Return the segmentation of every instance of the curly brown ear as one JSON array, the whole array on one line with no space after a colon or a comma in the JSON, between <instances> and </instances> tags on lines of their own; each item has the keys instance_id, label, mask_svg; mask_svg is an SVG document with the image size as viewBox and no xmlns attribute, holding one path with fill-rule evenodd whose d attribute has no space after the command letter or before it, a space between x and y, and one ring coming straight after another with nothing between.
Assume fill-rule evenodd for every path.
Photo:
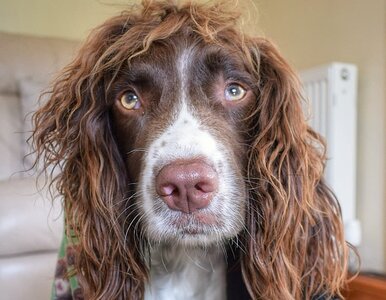
<instances>
[{"instance_id":1,"label":"curly brown ear","mask_svg":"<svg viewBox=\"0 0 386 300\"><path fill-rule=\"evenodd\" d=\"M248 214L246 220L246 231L244 239L245 252L242 258L242 266L244 281L253 299L311 299L316 296L330 297L334 295L340 295L340 291L346 280L348 248L344 239L340 208L336 199L323 181L323 172L325 161L324 145L322 140L306 123L302 113L300 89L297 77L273 45L265 39L252 39L246 42L258 84L256 104L249 118L251 135L248 171L250 186L250 197L248 203Z\"/></svg>"},{"instance_id":2,"label":"curly brown ear","mask_svg":"<svg viewBox=\"0 0 386 300\"><path fill-rule=\"evenodd\" d=\"M84 291L85 299L100 299L104 298L115 299L133 299L142 298L144 290L143 284L146 278L146 267L141 259L138 241L134 242L133 230L125 232L125 220L123 214L131 204L129 200L124 201L128 184L124 164L112 134L109 109L111 105L107 92L110 84L124 59L120 59L126 49L119 48L120 38L128 29L128 15L123 15L110 20L95 31L81 49L74 61L63 70L48 93L49 100L34 116L35 131L32 136L38 159L43 161L46 169L52 165L60 168L60 173L52 180L65 202L66 230L68 236L76 235L74 241L77 245L76 274Z\"/></svg>"}]
</instances>

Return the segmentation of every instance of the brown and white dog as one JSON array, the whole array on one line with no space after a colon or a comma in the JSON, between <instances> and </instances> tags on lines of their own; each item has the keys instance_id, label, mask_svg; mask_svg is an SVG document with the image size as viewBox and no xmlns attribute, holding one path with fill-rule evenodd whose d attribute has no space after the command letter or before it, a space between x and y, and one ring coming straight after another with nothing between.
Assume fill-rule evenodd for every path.
<instances>
[{"instance_id":1,"label":"brown and white dog","mask_svg":"<svg viewBox=\"0 0 386 300\"><path fill-rule=\"evenodd\" d=\"M170 1L144 1L141 5L109 20L93 32L72 63L63 70L48 93L50 99L35 115L35 131L33 137L38 156L47 166L54 165L61 171L52 181L64 199L67 234L74 243L75 255L75 273L86 299L227 299L310 299L314 297L327 298L338 295L346 279L348 249L344 239L339 205L323 181L323 173L325 158L321 138L307 126L302 113L299 83L291 68L268 40L243 34L237 27L238 13L224 3L175 5Z\"/></svg>"}]
</instances>

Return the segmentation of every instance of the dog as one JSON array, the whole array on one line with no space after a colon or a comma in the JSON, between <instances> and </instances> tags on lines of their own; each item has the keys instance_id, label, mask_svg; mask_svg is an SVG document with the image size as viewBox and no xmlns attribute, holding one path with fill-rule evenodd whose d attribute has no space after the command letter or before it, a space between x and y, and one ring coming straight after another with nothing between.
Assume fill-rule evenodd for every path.
<instances>
[{"instance_id":1,"label":"dog","mask_svg":"<svg viewBox=\"0 0 386 300\"><path fill-rule=\"evenodd\" d=\"M340 295L347 278L348 246L344 239L340 208L333 194L324 182L323 173L326 160L323 139L308 126L302 112L302 94L297 76L272 43L264 38L247 36L238 27L239 14L230 3L199 4L189 3L177 5L170 1L145 1L109 20L94 30L79 51L73 62L63 69L48 91L48 100L35 114L33 139L38 161L43 161L47 173L53 172L51 186L58 191L64 202L67 255L60 260L60 286L56 285L56 298L115 299L327 299Z\"/></svg>"}]
</instances>

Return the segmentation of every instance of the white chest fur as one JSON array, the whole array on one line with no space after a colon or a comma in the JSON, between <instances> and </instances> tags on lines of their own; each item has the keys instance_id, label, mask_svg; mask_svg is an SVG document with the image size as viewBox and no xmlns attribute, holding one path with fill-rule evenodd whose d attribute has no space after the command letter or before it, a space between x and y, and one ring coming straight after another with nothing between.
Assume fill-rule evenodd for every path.
<instances>
[{"instance_id":1,"label":"white chest fur","mask_svg":"<svg viewBox=\"0 0 386 300\"><path fill-rule=\"evenodd\" d=\"M226 299L226 282L225 274L226 270L224 256L222 252L217 248L213 249L195 249L193 250L177 247L156 246L151 252L150 282L145 291L145 300L175 300L179 299L190 300L202 300L206 299L215 300L221 300Z\"/></svg>"}]
</instances>

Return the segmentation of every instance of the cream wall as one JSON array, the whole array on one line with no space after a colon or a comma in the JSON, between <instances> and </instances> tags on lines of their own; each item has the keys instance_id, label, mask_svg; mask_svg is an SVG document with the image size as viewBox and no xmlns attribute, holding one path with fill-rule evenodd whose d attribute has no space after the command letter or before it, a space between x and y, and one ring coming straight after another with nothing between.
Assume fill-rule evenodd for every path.
<instances>
[{"instance_id":1,"label":"cream wall","mask_svg":"<svg viewBox=\"0 0 386 300\"><path fill-rule=\"evenodd\" d=\"M298 70L334 61L342 61L356 64L359 68L358 138L358 216L362 223L363 235L363 242L360 250L364 269L385 270L386 224L383 219L386 215L386 196L385 181L386 126L385 122L386 112L386 1L382 0L293 0L289 1L277 0L240 0L241 4L248 7L250 18L247 28L249 32L260 32L276 41L283 53ZM33 0L0 0L0 30L44 36L52 36L76 39L82 39L89 33L90 29L121 9L123 0ZM254 13L254 6L258 6L259 14Z\"/></svg>"},{"instance_id":2,"label":"cream wall","mask_svg":"<svg viewBox=\"0 0 386 300\"><path fill-rule=\"evenodd\" d=\"M71 39L82 39L86 37L91 29L98 25L110 16L120 11L124 3L134 2L133 1L115 0L48 0L0 0L0 30L11 32L31 34L41 36L49 36L66 38Z\"/></svg>"}]
</instances>

